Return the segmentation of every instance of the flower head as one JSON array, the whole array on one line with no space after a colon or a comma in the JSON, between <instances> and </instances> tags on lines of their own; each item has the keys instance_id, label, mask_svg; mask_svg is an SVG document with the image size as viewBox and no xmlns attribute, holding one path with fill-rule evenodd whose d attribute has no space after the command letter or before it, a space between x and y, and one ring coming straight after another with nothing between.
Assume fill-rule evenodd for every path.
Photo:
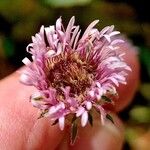
<instances>
[{"instance_id":1,"label":"flower head","mask_svg":"<svg viewBox=\"0 0 150 150\"><path fill-rule=\"evenodd\" d=\"M123 43L123 40L117 38L114 36L119 34L119 31L113 31L114 26L108 26L100 31L94 27L98 23L98 19L92 22L81 36L81 31L79 26L74 25L75 19L73 16L70 20L66 29L65 30L60 17L57 21L55 25L47 27L42 26L39 33L32 37L32 42L27 47L27 52L32 54L32 62L27 58L23 58L23 62L27 67L21 75L21 82L27 85L34 86L37 88L37 93L33 93L31 97L31 102L33 105L41 110L41 117L48 117L56 123L58 122L61 130L64 130L65 120L73 124L76 119L81 118L81 124L84 128L91 116L90 112L94 109L100 113L101 122L104 123L107 118L111 120L111 117L103 107L105 103L113 103L112 99L117 93L116 88L121 83L126 85L126 71L131 70L129 66L124 61L122 57L125 54L119 53L120 43ZM73 121L69 120L73 117Z\"/></svg>"}]
</instances>

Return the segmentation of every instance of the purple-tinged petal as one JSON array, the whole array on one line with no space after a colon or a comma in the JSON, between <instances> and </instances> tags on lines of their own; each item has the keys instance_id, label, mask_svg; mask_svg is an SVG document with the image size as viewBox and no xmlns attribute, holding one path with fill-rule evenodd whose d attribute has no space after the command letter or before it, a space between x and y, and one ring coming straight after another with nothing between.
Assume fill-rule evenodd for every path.
<instances>
[{"instance_id":1,"label":"purple-tinged petal","mask_svg":"<svg viewBox=\"0 0 150 150\"><path fill-rule=\"evenodd\" d=\"M21 61L27 66L31 65L31 61L26 57Z\"/></svg>"},{"instance_id":2,"label":"purple-tinged petal","mask_svg":"<svg viewBox=\"0 0 150 150\"><path fill-rule=\"evenodd\" d=\"M57 107L53 106L49 109L49 112L48 110L49 115L51 115L57 112L56 108Z\"/></svg>"},{"instance_id":3,"label":"purple-tinged petal","mask_svg":"<svg viewBox=\"0 0 150 150\"><path fill-rule=\"evenodd\" d=\"M106 114L104 108L103 109L100 105L99 108L101 115L101 124L104 125L105 123L105 118Z\"/></svg>"},{"instance_id":4,"label":"purple-tinged petal","mask_svg":"<svg viewBox=\"0 0 150 150\"><path fill-rule=\"evenodd\" d=\"M108 79L110 79L118 88L119 85L118 80L113 77L108 77Z\"/></svg>"},{"instance_id":5,"label":"purple-tinged petal","mask_svg":"<svg viewBox=\"0 0 150 150\"><path fill-rule=\"evenodd\" d=\"M42 95L38 90L37 92L33 93L31 97L31 99L39 100L42 99Z\"/></svg>"},{"instance_id":6,"label":"purple-tinged petal","mask_svg":"<svg viewBox=\"0 0 150 150\"><path fill-rule=\"evenodd\" d=\"M120 32L118 31L114 31L109 34L110 37L120 34Z\"/></svg>"},{"instance_id":7,"label":"purple-tinged petal","mask_svg":"<svg viewBox=\"0 0 150 150\"><path fill-rule=\"evenodd\" d=\"M110 26L107 26L100 31L100 36L103 36L110 28Z\"/></svg>"},{"instance_id":8,"label":"purple-tinged petal","mask_svg":"<svg viewBox=\"0 0 150 150\"><path fill-rule=\"evenodd\" d=\"M89 100L88 102L87 100L86 105L87 110L90 110L92 108L92 104Z\"/></svg>"},{"instance_id":9,"label":"purple-tinged petal","mask_svg":"<svg viewBox=\"0 0 150 150\"><path fill-rule=\"evenodd\" d=\"M72 37L70 43L71 47L72 46L76 36L77 35L79 30L79 26L77 26L73 32Z\"/></svg>"},{"instance_id":10,"label":"purple-tinged petal","mask_svg":"<svg viewBox=\"0 0 150 150\"><path fill-rule=\"evenodd\" d=\"M33 47L33 43L30 43L26 48L26 50L27 52L32 54Z\"/></svg>"},{"instance_id":11,"label":"purple-tinged petal","mask_svg":"<svg viewBox=\"0 0 150 150\"><path fill-rule=\"evenodd\" d=\"M66 40L66 41L70 40L71 32L72 29L75 21L75 17L73 16L70 20L66 29L66 38L65 36Z\"/></svg>"},{"instance_id":12,"label":"purple-tinged petal","mask_svg":"<svg viewBox=\"0 0 150 150\"><path fill-rule=\"evenodd\" d=\"M119 43L124 43L124 40L120 39L116 39L112 41L111 44L112 45L121 44Z\"/></svg>"},{"instance_id":13,"label":"purple-tinged petal","mask_svg":"<svg viewBox=\"0 0 150 150\"><path fill-rule=\"evenodd\" d=\"M76 111L76 117L78 117L82 115L84 113L85 109L85 108L81 106L82 107L78 107L80 108Z\"/></svg>"},{"instance_id":14,"label":"purple-tinged petal","mask_svg":"<svg viewBox=\"0 0 150 150\"><path fill-rule=\"evenodd\" d=\"M87 111L84 111L84 112L81 117L81 123L82 127L85 127L88 121L88 115Z\"/></svg>"},{"instance_id":15,"label":"purple-tinged petal","mask_svg":"<svg viewBox=\"0 0 150 150\"><path fill-rule=\"evenodd\" d=\"M94 91L90 91L88 92L91 97L94 97Z\"/></svg>"},{"instance_id":16,"label":"purple-tinged petal","mask_svg":"<svg viewBox=\"0 0 150 150\"><path fill-rule=\"evenodd\" d=\"M62 44L60 43L58 43L58 46L56 54L57 55L61 54L62 50Z\"/></svg>"},{"instance_id":17,"label":"purple-tinged petal","mask_svg":"<svg viewBox=\"0 0 150 150\"><path fill-rule=\"evenodd\" d=\"M33 85L33 83L29 76L25 74L21 74L20 78L20 82L24 84L29 86Z\"/></svg>"},{"instance_id":18,"label":"purple-tinged petal","mask_svg":"<svg viewBox=\"0 0 150 150\"><path fill-rule=\"evenodd\" d=\"M131 71L132 71L131 67L130 67L126 65L125 68L126 70Z\"/></svg>"},{"instance_id":19,"label":"purple-tinged petal","mask_svg":"<svg viewBox=\"0 0 150 150\"><path fill-rule=\"evenodd\" d=\"M111 42L110 35L106 34L104 35L103 35L109 43Z\"/></svg>"},{"instance_id":20,"label":"purple-tinged petal","mask_svg":"<svg viewBox=\"0 0 150 150\"><path fill-rule=\"evenodd\" d=\"M100 20L96 20L94 21L88 26L83 35L81 39L81 41L83 41L88 37L89 33L93 28L99 21Z\"/></svg>"},{"instance_id":21,"label":"purple-tinged petal","mask_svg":"<svg viewBox=\"0 0 150 150\"><path fill-rule=\"evenodd\" d=\"M60 117L59 120L59 124L60 130L64 130L65 118L64 117Z\"/></svg>"},{"instance_id":22,"label":"purple-tinged petal","mask_svg":"<svg viewBox=\"0 0 150 150\"><path fill-rule=\"evenodd\" d=\"M78 32L74 41L73 49L74 51L77 45L77 41L78 42L81 31L80 29L79 32Z\"/></svg>"},{"instance_id":23,"label":"purple-tinged petal","mask_svg":"<svg viewBox=\"0 0 150 150\"><path fill-rule=\"evenodd\" d=\"M50 50L44 55L48 58L49 58L55 55L56 51L55 53L55 50Z\"/></svg>"},{"instance_id":24,"label":"purple-tinged petal","mask_svg":"<svg viewBox=\"0 0 150 150\"><path fill-rule=\"evenodd\" d=\"M61 30L62 22L61 16L58 20L57 18L56 25L56 30Z\"/></svg>"}]
</instances>

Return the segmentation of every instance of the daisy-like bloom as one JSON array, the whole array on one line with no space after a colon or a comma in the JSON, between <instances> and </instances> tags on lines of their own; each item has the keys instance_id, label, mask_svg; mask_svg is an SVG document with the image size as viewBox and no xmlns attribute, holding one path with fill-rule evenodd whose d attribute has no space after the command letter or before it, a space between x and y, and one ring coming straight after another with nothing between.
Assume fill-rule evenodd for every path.
<instances>
[{"instance_id":1,"label":"daisy-like bloom","mask_svg":"<svg viewBox=\"0 0 150 150\"><path fill-rule=\"evenodd\" d=\"M38 34L32 37L32 42L27 47L27 52L32 55L32 62L27 58L23 58L23 63L28 67L21 73L20 81L26 85L37 87L37 92L32 94L30 100L34 107L36 107L41 110L41 117L49 117L55 124L58 123L61 130L63 130L65 125L65 121L71 123L75 129L76 119L81 120L81 126L85 127L88 121L91 123L92 115L92 111L95 109L100 115L101 123L104 124L107 118L113 122L111 117L105 109L104 105L107 103L113 103L112 98L117 95L116 87L120 84L126 84L126 79L127 71L131 70L129 66L124 61L122 57L125 54L119 52L120 46L118 45L124 41L114 36L121 33L118 31L114 31L114 26L108 26L100 31L94 27L98 22L98 20L93 21L88 27L82 35L79 26L74 25L75 19L74 17L71 18L66 29L63 27L61 16L56 22L56 24L48 27L42 26Z\"/></svg>"}]
</instances>

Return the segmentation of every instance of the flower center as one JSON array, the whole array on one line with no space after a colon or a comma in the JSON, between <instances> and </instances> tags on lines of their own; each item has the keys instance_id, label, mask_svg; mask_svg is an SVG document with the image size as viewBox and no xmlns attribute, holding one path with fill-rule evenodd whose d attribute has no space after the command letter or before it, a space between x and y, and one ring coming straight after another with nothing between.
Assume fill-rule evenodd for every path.
<instances>
[{"instance_id":1,"label":"flower center","mask_svg":"<svg viewBox=\"0 0 150 150\"><path fill-rule=\"evenodd\" d=\"M93 68L86 62L81 61L78 54L72 53L74 54L63 54L50 59L47 64L48 68L48 75L49 85L53 87L59 92L62 92L61 87L66 88L64 87L69 86L70 88L70 94L73 96L78 95L78 96L82 94L83 95L85 94L86 88L90 87L94 78L93 72Z\"/></svg>"}]
</instances>

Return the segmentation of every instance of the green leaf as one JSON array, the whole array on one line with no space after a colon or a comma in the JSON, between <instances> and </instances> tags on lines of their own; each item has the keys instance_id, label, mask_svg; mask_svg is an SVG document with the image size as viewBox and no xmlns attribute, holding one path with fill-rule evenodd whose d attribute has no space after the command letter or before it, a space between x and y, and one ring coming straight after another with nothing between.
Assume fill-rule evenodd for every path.
<instances>
[{"instance_id":1,"label":"green leaf","mask_svg":"<svg viewBox=\"0 0 150 150\"><path fill-rule=\"evenodd\" d=\"M37 101L41 101L43 98L39 96L40 97L35 97L34 100Z\"/></svg>"},{"instance_id":2,"label":"green leaf","mask_svg":"<svg viewBox=\"0 0 150 150\"><path fill-rule=\"evenodd\" d=\"M75 122L77 118L75 114L72 119L71 123L74 123Z\"/></svg>"},{"instance_id":3,"label":"green leaf","mask_svg":"<svg viewBox=\"0 0 150 150\"><path fill-rule=\"evenodd\" d=\"M73 145L75 142L77 136L78 130L77 124L78 123L74 122L71 127L71 144Z\"/></svg>"},{"instance_id":4,"label":"green leaf","mask_svg":"<svg viewBox=\"0 0 150 150\"><path fill-rule=\"evenodd\" d=\"M106 117L106 118L112 122L114 125L114 123L113 119L111 115L107 114Z\"/></svg>"},{"instance_id":5,"label":"green leaf","mask_svg":"<svg viewBox=\"0 0 150 150\"><path fill-rule=\"evenodd\" d=\"M112 103L112 100L106 96L103 95L101 98L105 101L110 103L111 101Z\"/></svg>"},{"instance_id":6,"label":"green leaf","mask_svg":"<svg viewBox=\"0 0 150 150\"><path fill-rule=\"evenodd\" d=\"M93 117L89 111L88 116L88 120L91 126L93 126Z\"/></svg>"},{"instance_id":7,"label":"green leaf","mask_svg":"<svg viewBox=\"0 0 150 150\"><path fill-rule=\"evenodd\" d=\"M42 111L40 115L37 119L40 119L44 117L44 116L48 111L48 109L47 109L43 111Z\"/></svg>"},{"instance_id":8,"label":"green leaf","mask_svg":"<svg viewBox=\"0 0 150 150\"><path fill-rule=\"evenodd\" d=\"M52 126L57 124L58 123L58 119L56 119L52 124Z\"/></svg>"},{"instance_id":9,"label":"green leaf","mask_svg":"<svg viewBox=\"0 0 150 150\"><path fill-rule=\"evenodd\" d=\"M40 119L44 117L43 113L41 113L39 117L36 119Z\"/></svg>"}]
</instances>

